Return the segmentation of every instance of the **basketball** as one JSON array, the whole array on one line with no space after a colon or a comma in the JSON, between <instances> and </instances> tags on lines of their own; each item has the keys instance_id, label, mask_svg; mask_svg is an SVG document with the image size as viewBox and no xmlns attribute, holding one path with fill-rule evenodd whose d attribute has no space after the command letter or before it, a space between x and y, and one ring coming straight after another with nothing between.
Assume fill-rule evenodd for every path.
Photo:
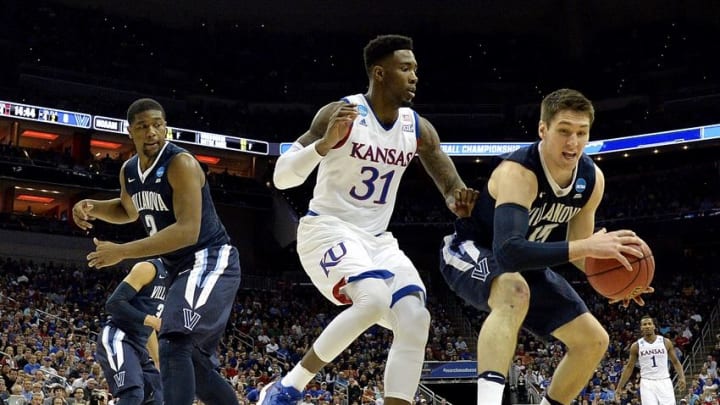
<instances>
[{"instance_id":1,"label":"basketball","mask_svg":"<svg viewBox=\"0 0 720 405\"><path fill-rule=\"evenodd\" d=\"M633 271L628 271L617 259L600 259L587 257L585 263L586 276L591 286L600 294L612 300L619 300L635 297L649 287L654 277L655 263L652 252L647 244L643 240L640 245L630 245L643 252L644 258L638 258L629 254L625 254L632 266Z\"/></svg>"}]
</instances>

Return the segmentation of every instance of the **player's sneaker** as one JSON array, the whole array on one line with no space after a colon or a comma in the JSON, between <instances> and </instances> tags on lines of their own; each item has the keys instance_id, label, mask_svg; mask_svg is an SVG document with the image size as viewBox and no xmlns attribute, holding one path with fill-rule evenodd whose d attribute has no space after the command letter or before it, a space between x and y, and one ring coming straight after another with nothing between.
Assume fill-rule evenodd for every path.
<instances>
[{"instance_id":1,"label":"player's sneaker","mask_svg":"<svg viewBox=\"0 0 720 405\"><path fill-rule=\"evenodd\" d=\"M257 405L296 405L302 398L302 393L293 387L286 387L282 385L279 379L270 383L263 388L258 399Z\"/></svg>"}]
</instances>

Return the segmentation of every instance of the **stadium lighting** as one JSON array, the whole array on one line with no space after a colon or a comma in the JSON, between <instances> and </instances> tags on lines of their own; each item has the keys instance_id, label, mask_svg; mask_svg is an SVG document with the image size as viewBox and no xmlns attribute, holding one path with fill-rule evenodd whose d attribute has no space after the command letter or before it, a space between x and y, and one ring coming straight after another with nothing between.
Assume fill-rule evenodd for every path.
<instances>
[{"instance_id":1,"label":"stadium lighting","mask_svg":"<svg viewBox=\"0 0 720 405\"><path fill-rule=\"evenodd\" d=\"M56 140L59 136L60 135L52 133L30 130L26 130L22 132L21 136L25 137L45 140L52 141Z\"/></svg>"}]
</instances>

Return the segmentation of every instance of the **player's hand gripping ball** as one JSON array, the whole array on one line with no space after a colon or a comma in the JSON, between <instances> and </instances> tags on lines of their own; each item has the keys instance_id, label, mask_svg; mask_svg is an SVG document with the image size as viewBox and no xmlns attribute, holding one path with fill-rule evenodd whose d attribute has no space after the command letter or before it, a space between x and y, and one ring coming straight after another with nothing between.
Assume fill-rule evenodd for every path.
<instances>
[{"instance_id":1,"label":"player's hand gripping ball","mask_svg":"<svg viewBox=\"0 0 720 405\"><path fill-rule=\"evenodd\" d=\"M600 294L608 298L613 302L623 301L626 305L632 299L642 305L641 294L654 291L650 285L654 277L655 263L652 251L643 240L640 245L631 245L644 253L644 257L640 258L628 254L624 255L632 265L633 271L628 271L617 259L608 259L586 258L585 267L586 275L591 286Z\"/></svg>"}]
</instances>

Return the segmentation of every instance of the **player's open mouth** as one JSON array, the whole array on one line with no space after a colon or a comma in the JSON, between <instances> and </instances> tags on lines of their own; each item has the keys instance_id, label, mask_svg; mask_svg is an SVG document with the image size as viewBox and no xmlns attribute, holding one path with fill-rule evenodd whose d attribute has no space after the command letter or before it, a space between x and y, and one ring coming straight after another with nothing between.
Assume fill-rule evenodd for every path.
<instances>
[{"instance_id":1,"label":"player's open mouth","mask_svg":"<svg viewBox=\"0 0 720 405\"><path fill-rule=\"evenodd\" d=\"M563 157L568 160L572 160L576 158L577 154L578 153L573 153L563 152Z\"/></svg>"},{"instance_id":2,"label":"player's open mouth","mask_svg":"<svg viewBox=\"0 0 720 405\"><path fill-rule=\"evenodd\" d=\"M417 90L413 89L409 89L407 90L408 92L408 96L409 94L410 98L414 98L415 96L415 91Z\"/></svg>"}]
</instances>

